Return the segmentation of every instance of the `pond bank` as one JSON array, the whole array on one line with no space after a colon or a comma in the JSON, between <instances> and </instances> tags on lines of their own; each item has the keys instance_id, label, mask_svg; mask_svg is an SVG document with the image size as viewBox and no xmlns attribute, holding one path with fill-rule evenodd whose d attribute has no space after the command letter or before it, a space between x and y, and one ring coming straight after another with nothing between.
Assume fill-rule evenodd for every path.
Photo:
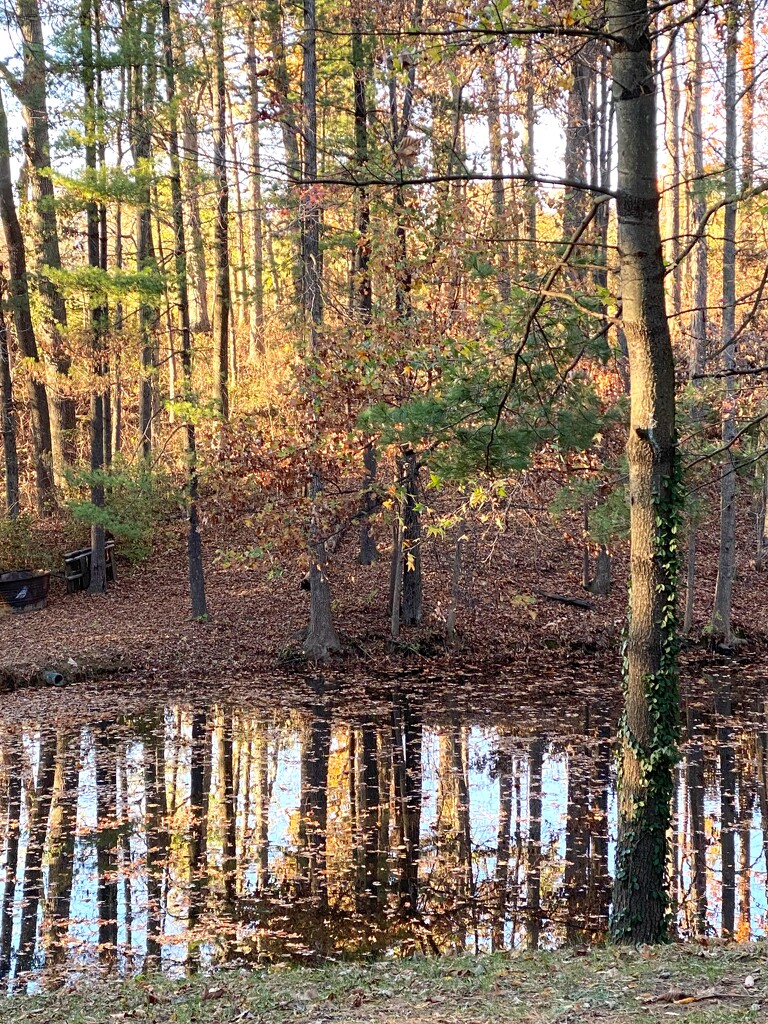
<instances>
[{"instance_id":1,"label":"pond bank","mask_svg":"<svg viewBox=\"0 0 768 1024\"><path fill-rule=\"evenodd\" d=\"M94 1024L138 1020L161 1024L218 1024L240 1021L306 1024L399 1024L407 1019L412 1024L494 1024L503 1020L520 1024L561 1024L565 1022L626 1024L639 1020L666 1021L676 1018L692 1024L737 1024L764 1020L768 1001L768 958L765 944L726 946L714 944L633 949L615 948L566 950L559 953L525 953L407 959L367 964L334 963L320 968L274 966L259 970L227 969L211 977L196 976L175 981L149 975L117 983L113 980L85 981L61 979L58 991L0 1001L0 1024Z\"/></svg>"}]
</instances>

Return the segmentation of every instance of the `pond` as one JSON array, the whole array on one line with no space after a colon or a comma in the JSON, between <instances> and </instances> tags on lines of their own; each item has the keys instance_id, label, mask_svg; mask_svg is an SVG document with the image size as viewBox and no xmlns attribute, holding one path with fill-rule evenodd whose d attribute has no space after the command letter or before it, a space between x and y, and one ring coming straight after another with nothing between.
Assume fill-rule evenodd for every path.
<instances>
[{"instance_id":1,"label":"pond","mask_svg":"<svg viewBox=\"0 0 768 1024\"><path fill-rule=\"evenodd\" d=\"M571 696L532 709L523 692L507 709L472 713L467 706L486 707L479 691L441 701L398 689L350 715L339 709L351 701L325 699L323 681L314 680L313 699L292 707L282 700L148 699L132 710L73 715L71 691L59 691L9 717L0 736L2 855L0 970L8 985L43 984L61 975L103 969L131 972L154 967L177 973L233 961L270 962L582 944L601 940L608 922L615 833L615 701ZM759 694L737 692L724 680L685 698L670 867L675 929L682 938L705 934L747 939L765 935L768 828L768 704Z\"/></svg>"}]
</instances>

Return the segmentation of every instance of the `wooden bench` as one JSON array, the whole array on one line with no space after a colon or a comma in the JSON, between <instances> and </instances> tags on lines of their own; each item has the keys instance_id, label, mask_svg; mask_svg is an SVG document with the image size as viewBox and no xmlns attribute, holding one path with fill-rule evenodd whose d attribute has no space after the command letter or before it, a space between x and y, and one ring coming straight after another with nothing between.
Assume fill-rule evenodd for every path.
<instances>
[{"instance_id":1,"label":"wooden bench","mask_svg":"<svg viewBox=\"0 0 768 1024\"><path fill-rule=\"evenodd\" d=\"M79 590L84 591L88 590L90 584L92 548L88 547L64 554L64 562L65 566L64 575L67 585L67 592L72 593ZM114 554L115 544L113 540L105 541L106 580L113 583L115 579Z\"/></svg>"}]
</instances>

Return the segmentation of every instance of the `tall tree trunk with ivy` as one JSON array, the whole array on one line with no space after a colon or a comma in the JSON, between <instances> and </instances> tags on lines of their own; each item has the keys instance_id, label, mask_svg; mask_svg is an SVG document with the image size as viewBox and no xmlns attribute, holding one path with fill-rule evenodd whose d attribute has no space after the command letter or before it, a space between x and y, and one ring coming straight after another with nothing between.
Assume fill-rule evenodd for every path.
<instances>
[{"instance_id":1,"label":"tall tree trunk with ivy","mask_svg":"<svg viewBox=\"0 0 768 1024\"><path fill-rule=\"evenodd\" d=\"M620 734L618 835L611 932L621 942L658 942L665 937L667 926L666 862L678 734L678 695L676 664L677 539L679 488L675 430L674 364L665 306L664 271L659 224L656 143L656 91L647 0L609 0L608 22L612 40L612 69L618 144L618 244L621 272L623 321L628 345L630 372L630 425L627 449L630 500L631 584L624 673L624 709Z\"/></svg>"}]
</instances>

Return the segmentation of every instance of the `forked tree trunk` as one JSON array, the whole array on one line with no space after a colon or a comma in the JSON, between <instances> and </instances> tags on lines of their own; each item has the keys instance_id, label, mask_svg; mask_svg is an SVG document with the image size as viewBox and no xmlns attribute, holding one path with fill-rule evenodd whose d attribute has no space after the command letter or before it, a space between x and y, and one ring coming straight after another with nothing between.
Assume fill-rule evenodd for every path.
<instances>
[{"instance_id":1,"label":"forked tree trunk","mask_svg":"<svg viewBox=\"0 0 768 1024\"><path fill-rule=\"evenodd\" d=\"M656 93L647 0L609 0L608 26L612 37L612 68L618 142L618 243L621 273L623 321L628 345L630 372L630 428L627 448L631 518L631 590L626 650L625 699L620 752L618 834L611 932L621 942L657 942L665 937L667 899L665 869L677 747L678 693L676 673L676 539L678 500L675 424L674 364L665 307L664 271L659 224L656 148Z\"/></svg>"}]
</instances>

